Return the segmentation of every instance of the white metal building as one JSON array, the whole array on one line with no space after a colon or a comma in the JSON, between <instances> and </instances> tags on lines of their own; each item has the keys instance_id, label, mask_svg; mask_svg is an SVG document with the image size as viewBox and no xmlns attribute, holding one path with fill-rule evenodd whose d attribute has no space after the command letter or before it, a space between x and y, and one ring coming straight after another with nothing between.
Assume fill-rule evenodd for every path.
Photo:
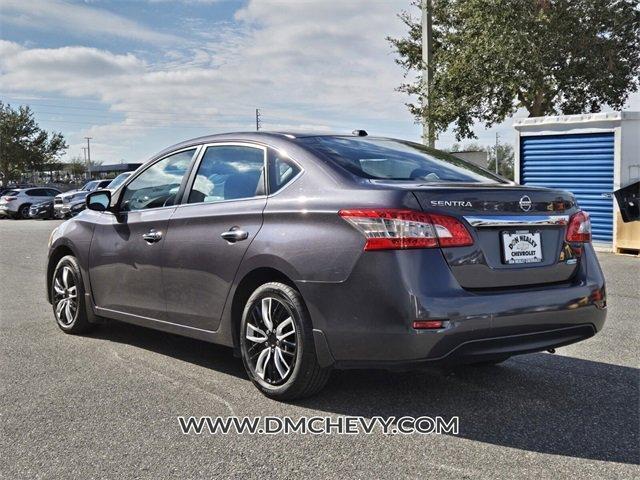
<instances>
[{"instance_id":1,"label":"white metal building","mask_svg":"<svg viewBox=\"0 0 640 480\"><path fill-rule=\"evenodd\" d=\"M579 205L591 215L594 243L611 250L615 244L617 226L614 220L618 210L611 192L640 179L640 112L613 112L604 113L529 118L517 120L514 125L516 132L515 181L524 184L564 189L574 193Z\"/></svg>"}]
</instances>

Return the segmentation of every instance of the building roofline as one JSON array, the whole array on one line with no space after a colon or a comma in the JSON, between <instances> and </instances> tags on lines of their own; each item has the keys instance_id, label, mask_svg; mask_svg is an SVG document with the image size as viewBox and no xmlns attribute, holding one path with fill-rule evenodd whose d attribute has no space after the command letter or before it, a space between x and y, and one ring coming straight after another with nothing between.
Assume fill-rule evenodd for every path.
<instances>
[{"instance_id":1,"label":"building roofline","mask_svg":"<svg viewBox=\"0 0 640 480\"><path fill-rule=\"evenodd\" d=\"M604 112L583 114L536 117L517 119L514 122L513 127L517 129L523 127L527 127L541 125L551 125L602 122L619 122L625 120L640 120L640 111L617 111L615 112Z\"/></svg>"}]
</instances>

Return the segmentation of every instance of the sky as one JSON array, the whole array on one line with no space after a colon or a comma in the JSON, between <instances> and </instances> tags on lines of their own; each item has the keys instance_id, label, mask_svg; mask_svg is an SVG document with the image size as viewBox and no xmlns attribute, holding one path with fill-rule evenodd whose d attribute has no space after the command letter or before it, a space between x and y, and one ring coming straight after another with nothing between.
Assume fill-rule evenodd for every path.
<instances>
[{"instance_id":1,"label":"sky","mask_svg":"<svg viewBox=\"0 0 640 480\"><path fill-rule=\"evenodd\" d=\"M410 0L99 0L72 1L56 0L0 0L0 100L13 106L29 104L43 129L63 132L69 146L65 159L83 155L84 137L91 137L91 158L107 163L143 161L171 144L190 138L218 132L255 130L255 108L261 109L263 129L346 133L362 128L373 134L419 141L421 129L405 108L410 98L394 89L406 80L386 36L403 36L406 30L396 15L410 6ZM515 135L511 119L491 129L475 128L481 145L494 144L496 131L503 141L513 142ZM456 141L450 130L439 137L436 147L448 148ZM640 110L640 94L630 99L627 109Z\"/></svg>"}]
</instances>

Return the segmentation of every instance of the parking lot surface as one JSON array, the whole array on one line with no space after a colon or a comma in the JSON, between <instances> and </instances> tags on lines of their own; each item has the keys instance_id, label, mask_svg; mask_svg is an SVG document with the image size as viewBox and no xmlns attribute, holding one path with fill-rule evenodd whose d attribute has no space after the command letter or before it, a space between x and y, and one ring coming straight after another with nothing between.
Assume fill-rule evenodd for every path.
<instances>
[{"instance_id":1,"label":"parking lot surface","mask_svg":"<svg viewBox=\"0 0 640 480\"><path fill-rule=\"evenodd\" d=\"M516 357L496 367L459 369L453 372L390 373L382 371L335 371L326 389L317 396L291 404L278 403L262 396L247 379L240 360L233 357L230 349L120 323L110 323L85 336L64 335L57 327L45 295L44 278L47 239L57 221L0 221L0 478L266 478L275 476L293 478L539 478L639 478L640 381L638 348L640 337L640 258L600 254L608 285L609 316L603 332L584 342L559 349L556 354L541 353ZM189 415L307 416L320 415L460 417L460 435L312 435L181 435L176 417Z\"/></svg>"}]
</instances>

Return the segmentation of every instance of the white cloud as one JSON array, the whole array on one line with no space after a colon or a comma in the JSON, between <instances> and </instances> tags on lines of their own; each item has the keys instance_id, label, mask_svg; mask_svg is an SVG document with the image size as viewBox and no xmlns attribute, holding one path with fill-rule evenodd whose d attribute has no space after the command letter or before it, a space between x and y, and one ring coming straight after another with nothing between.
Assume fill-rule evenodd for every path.
<instances>
[{"instance_id":1,"label":"white cloud","mask_svg":"<svg viewBox=\"0 0 640 480\"><path fill-rule=\"evenodd\" d=\"M85 130L100 143L119 146L124 156L134 142L140 143L141 132L170 132L170 127L195 127L199 125L212 131L251 129L254 108L261 107L266 129L346 130L386 124L396 129L413 130L413 121L403 105L407 97L393 90L402 82L402 72L394 63L394 57L385 36L402 34L403 27L395 15L406 6L404 2L372 2L368 0L352 0L340 3L321 1L287 2L275 0L252 1L236 13L236 23L223 22L219 25L196 25L197 42L174 46L152 65L132 54L122 55L87 47L29 49L11 42L0 42L0 68L0 86L5 91L32 94L53 93L68 97L98 99L123 116L123 121L100 126L88 124ZM148 154L167 144L148 145Z\"/></svg>"},{"instance_id":2,"label":"white cloud","mask_svg":"<svg viewBox=\"0 0 640 480\"><path fill-rule=\"evenodd\" d=\"M96 7L86 5L69 3L61 0L0 0L0 12L2 16L2 21L29 28L39 28L55 30L63 30L67 33L74 32L90 36L105 35L131 39L157 44L169 44L184 40L172 35L159 32L124 17Z\"/></svg>"}]
</instances>

